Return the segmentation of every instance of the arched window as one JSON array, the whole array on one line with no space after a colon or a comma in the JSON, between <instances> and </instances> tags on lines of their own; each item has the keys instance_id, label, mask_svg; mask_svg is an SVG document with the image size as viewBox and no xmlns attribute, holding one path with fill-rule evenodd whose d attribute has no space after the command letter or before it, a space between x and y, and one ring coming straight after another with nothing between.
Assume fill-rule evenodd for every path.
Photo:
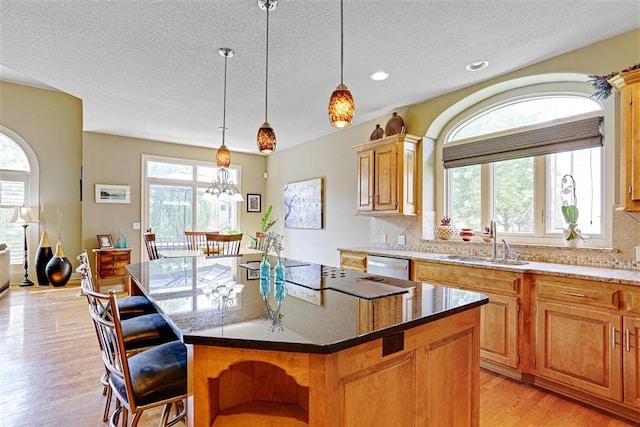
<instances>
[{"instance_id":1,"label":"arched window","mask_svg":"<svg viewBox=\"0 0 640 427\"><path fill-rule=\"evenodd\" d=\"M11 250L11 264L22 264L24 260L23 228L9 223L16 207L28 206L30 188L29 181L31 169L29 160L25 152L17 142L6 134L0 132L0 167L0 242L5 243Z\"/></svg>"},{"instance_id":2,"label":"arched window","mask_svg":"<svg viewBox=\"0 0 640 427\"><path fill-rule=\"evenodd\" d=\"M581 93L530 93L500 100L469 113L450 126L444 137L442 148L445 168L445 213L452 217L457 227L470 227L480 231L487 226L492 218L496 219L499 233L508 234L513 240L558 239L564 226L560 200L561 178L569 173L575 178L579 213L578 225L584 236L590 238L602 238L604 231L603 165L604 159L601 130L602 105Z\"/></svg>"}]
</instances>

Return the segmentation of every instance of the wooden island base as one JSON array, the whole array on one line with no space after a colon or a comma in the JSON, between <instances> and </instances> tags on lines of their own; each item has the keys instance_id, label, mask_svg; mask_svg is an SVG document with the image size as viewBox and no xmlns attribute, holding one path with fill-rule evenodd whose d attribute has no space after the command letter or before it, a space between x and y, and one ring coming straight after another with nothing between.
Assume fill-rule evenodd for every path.
<instances>
[{"instance_id":1,"label":"wooden island base","mask_svg":"<svg viewBox=\"0 0 640 427\"><path fill-rule=\"evenodd\" d=\"M347 427L377 425L405 427L410 426L479 426L479 336L480 306L471 309L329 354L319 354L196 345L188 345L190 361L189 392L189 426L274 425L282 426Z\"/></svg>"}]
</instances>

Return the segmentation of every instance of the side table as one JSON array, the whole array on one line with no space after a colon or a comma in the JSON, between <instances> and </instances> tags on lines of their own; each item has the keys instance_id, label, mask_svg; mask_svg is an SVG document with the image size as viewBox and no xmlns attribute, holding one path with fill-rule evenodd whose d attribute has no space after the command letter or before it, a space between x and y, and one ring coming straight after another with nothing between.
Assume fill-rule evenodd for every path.
<instances>
[{"instance_id":1,"label":"side table","mask_svg":"<svg viewBox=\"0 0 640 427\"><path fill-rule=\"evenodd\" d=\"M100 292L100 286L104 280L121 279L126 287L126 291L130 292L131 279L125 268L125 266L131 263L131 248L103 248L92 250L95 255L96 275L95 285L98 292Z\"/></svg>"}]
</instances>

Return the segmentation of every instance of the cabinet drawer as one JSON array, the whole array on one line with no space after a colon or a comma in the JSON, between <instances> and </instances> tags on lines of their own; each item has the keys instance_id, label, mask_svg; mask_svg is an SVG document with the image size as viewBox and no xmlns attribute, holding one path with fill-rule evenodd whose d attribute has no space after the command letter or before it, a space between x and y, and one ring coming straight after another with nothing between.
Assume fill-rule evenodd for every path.
<instances>
[{"instance_id":1,"label":"cabinet drawer","mask_svg":"<svg viewBox=\"0 0 640 427\"><path fill-rule=\"evenodd\" d=\"M365 272L366 270L366 254L359 254L355 253L341 252L340 257L340 265L341 267L355 270Z\"/></svg>"},{"instance_id":2,"label":"cabinet drawer","mask_svg":"<svg viewBox=\"0 0 640 427\"><path fill-rule=\"evenodd\" d=\"M124 276L128 276L128 274L124 267L119 268L115 267L111 267L107 268L101 268L99 272L99 276L102 278L108 278Z\"/></svg>"},{"instance_id":3,"label":"cabinet drawer","mask_svg":"<svg viewBox=\"0 0 640 427\"><path fill-rule=\"evenodd\" d=\"M584 304L610 309L620 309L620 290L609 288L605 286L599 287L597 282L592 286L588 283L583 286L569 282L544 278L536 278L534 282L537 290L538 297L543 299Z\"/></svg>"},{"instance_id":4,"label":"cabinet drawer","mask_svg":"<svg viewBox=\"0 0 640 427\"><path fill-rule=\"evenodd\" d=\"M129 254L127 253L116 253L114 254L103 254L98 258L100 258L100 262L128 262L129 260Z\"/></svg>"},{"instance_id":5,"label":"cabinet drawer","mask_svg":"<svg viewBox=\"0 0 640 427\"><path fill-rule=\"evenodd\" d=\"M413 269L412 280L421 282L458 287L469 290L482 292L483 291L498 292L503 294L518 295L520 290L522 275L517 273L512 272L471 267L452 265L445 265L418 261L413 262Z\"/></svg>"},{"instance_id":6,"label":"cabinet drawer","mask_svg":"<svg viewBox=\"0 0 640 427\"><path fill-rule=\"evenodd\" d=\"M640 291L638 292L624 292L624 309L629 312L637 314L640 314Z\"/></svg>"}]
</instances>

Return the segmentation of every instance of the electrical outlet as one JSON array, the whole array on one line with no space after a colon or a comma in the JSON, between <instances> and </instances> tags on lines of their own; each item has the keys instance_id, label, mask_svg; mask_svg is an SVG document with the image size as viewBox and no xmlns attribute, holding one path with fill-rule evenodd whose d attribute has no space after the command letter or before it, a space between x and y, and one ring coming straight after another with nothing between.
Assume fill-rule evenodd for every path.
<instances>
[{"instance_id":1,"label":"electrical outlet","mask_svg":"<svg viewBox=\"0 0 640 427\"><path fill-rule=\"evenodd\" d=\"M407 244L406 243L406 236L404 235L399 235L397 239L398 244L403 245Z\"/></svg>"},{"instance_id":2,"label":"electrical outlet","mask_svg":"<svg viewBox=\"0 0 640 427\"><path fill-rule=\"evenodd\" d=\"M381 238L381 242L383 243L387 243L387 234L382 234Z\"/></svg>"},{"instance_id":3,"label":"electrical outlet","mask_svg":"<svg viewBox=\"0 0 640 427\"><path fill-rule=\"evenodd\" d=\"M132 223L132 229L135 230L139 230L141 228L141 224L139 222L136 222Z\"/></svg>"}]
</instances>

